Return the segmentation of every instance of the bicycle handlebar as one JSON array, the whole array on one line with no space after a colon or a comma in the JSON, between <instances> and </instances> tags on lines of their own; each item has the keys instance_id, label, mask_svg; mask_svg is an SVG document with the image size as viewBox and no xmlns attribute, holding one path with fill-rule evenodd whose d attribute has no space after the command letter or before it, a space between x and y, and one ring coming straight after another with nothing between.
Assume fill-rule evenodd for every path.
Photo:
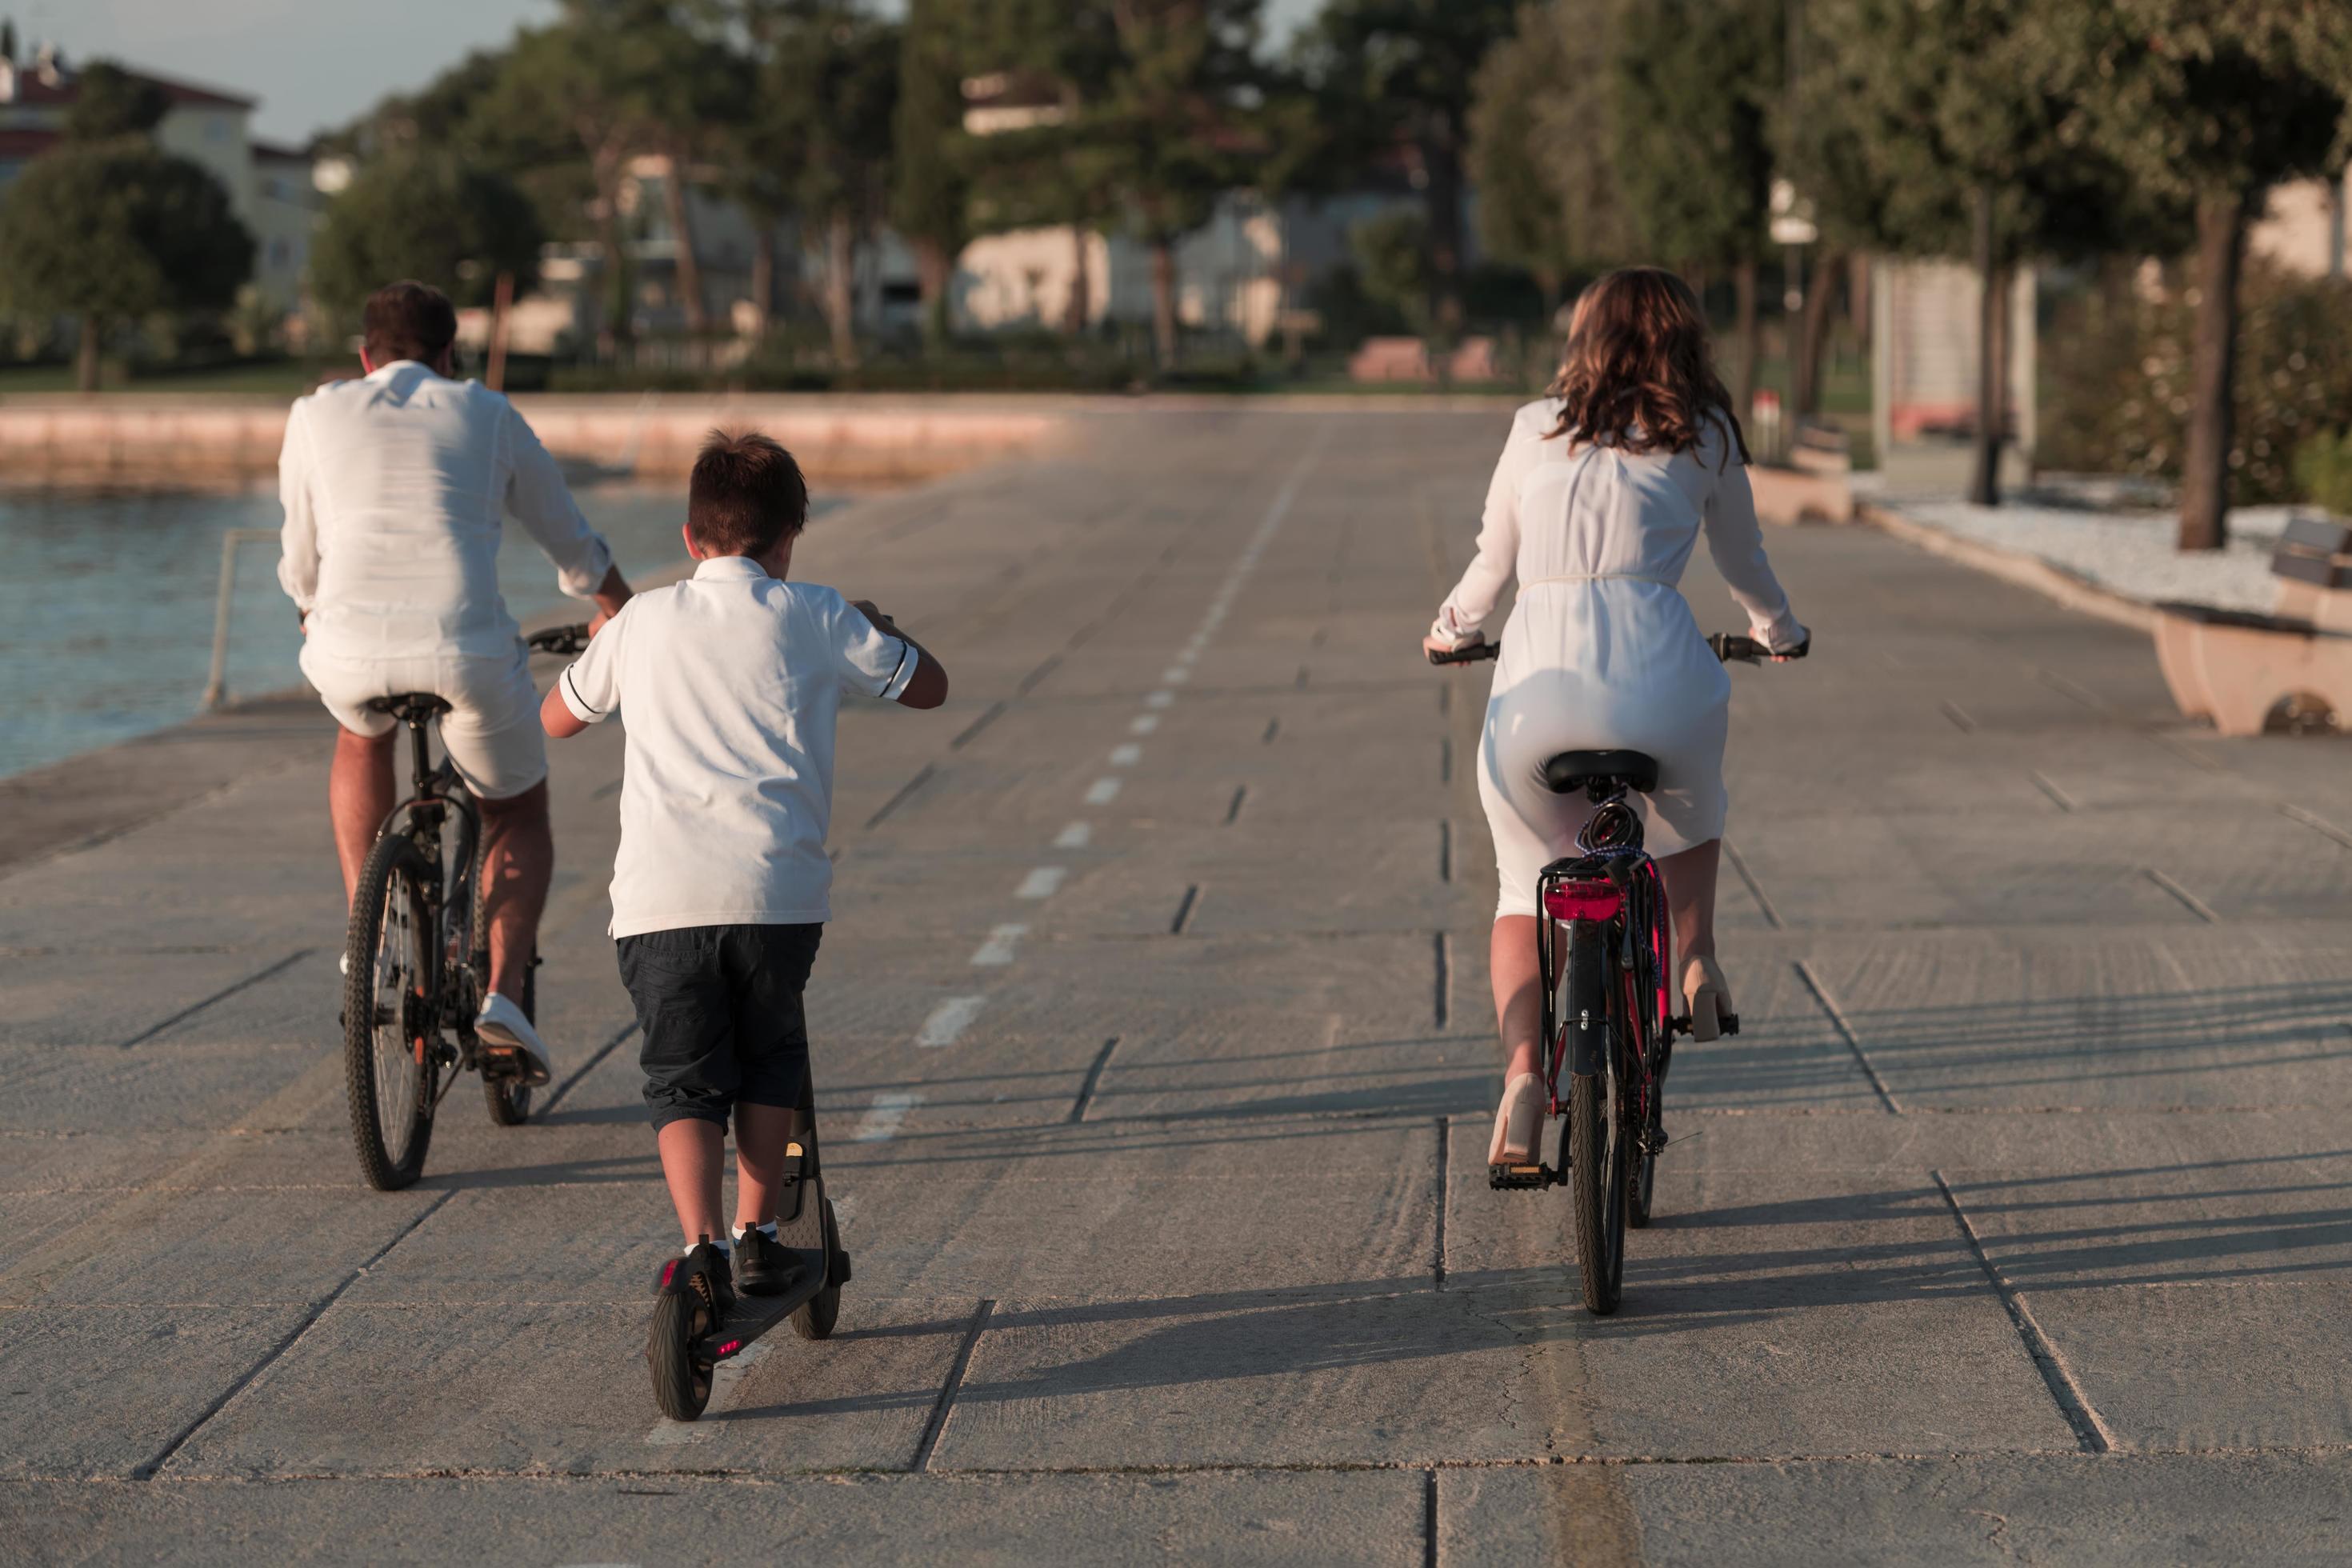
<instances>
[{"instance_id":1,"label":"bicycle handlebar","mask_svg":"<svg viewBox=\"0 0 2352 1568\"><path fill-rule=\"evenodd\" d=\"M1426 655L1432 666L1455 665L1496 658L1499 653L1499 645L1483 639L1448 652L1431 650Z\"/></svg>"},{"instance_id":2,"label":"bicycle handlebar","mask_svg":"<svg viewBox=\"0 0 2352 1568\"><path fill-rule=\"evenodd\" d=\"M1759 663L1768 658L1792 659L1805 658L1810 648L1810 639L1789 649L1775 651L1758 639L1734 634L1719 633L1709 636L1706 642L1721 662Z\"/></svg>"},{"instance_id":3,"label":"bicycle handlebar","mask_svg":"<svg viewBox=\"0 0 2352 1568\"><path fill-rule=\"evenodd\" d=\"M589 638L589 628L585 622L550 628L530 634L526 640L530 651L562 657L576 657L585 650Z\"/></svg>"},{"instance_id":4,"label":"bicycle handlebar","mask_svg":"<svg viewBox=\"0 0 2352 1568\"><path fill-rule=\"evenodd\" d=\"M1759 663L1769 658L1791 659L1805 658L1810 648L1810 640L1786 650L1775 651L1758 639L1735 634L1717 633L1706 638L1709 647L1722 662ZM1500 645L1482 640L1451 651L1429 651L1426 658L1433 666L1450 666L1497 658Z\"/></svg>"}]
</instances>

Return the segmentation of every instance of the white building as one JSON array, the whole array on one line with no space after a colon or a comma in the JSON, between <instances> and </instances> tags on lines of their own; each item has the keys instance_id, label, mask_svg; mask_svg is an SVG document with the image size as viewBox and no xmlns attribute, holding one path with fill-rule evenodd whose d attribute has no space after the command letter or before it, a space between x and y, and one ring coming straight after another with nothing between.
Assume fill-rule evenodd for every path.
<instances>
[{"instance_id":1,"label":"white building","mask_svg":"<svg viewBox=\"0 0 2352 1568\"><path fill-rule=\"evenodd\" d=\"M160 89L170 105L154 135L162 149L205 167L226 190L233 211L256 242L253 286L261 300L275 311L289 312L299 307L309 259L310 239L323 200L312 185L307 154L254 141L249 125L257 100L138 70L130 75ZM53 47L44 47L26 62L0 57L0 191L31 160L53 147L80 91L79 78Z\"/></svg>"}]
</instances>

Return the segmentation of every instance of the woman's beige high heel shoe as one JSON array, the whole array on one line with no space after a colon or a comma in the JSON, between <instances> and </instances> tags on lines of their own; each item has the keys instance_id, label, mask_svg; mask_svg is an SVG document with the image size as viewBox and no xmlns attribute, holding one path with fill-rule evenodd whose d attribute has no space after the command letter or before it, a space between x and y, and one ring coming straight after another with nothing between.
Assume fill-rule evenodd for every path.
<instances>
[{"instance_id":1,"label":"woman's beige high heel shoe","mask_svg":"<svg viewBox=\"0 0 2352 1568\"><path fill-rule=\"evenodd\" d=\"M1682 987L1691 1027L1691 1038L1696 1042L1712 1042L1723 1035L1725 1020L1736 1020L1736 1015L1722 972L1711 957L1695 956L1686 963Z\"/></svg>"},{"instance_id":2,"label":"woman's beige high heel shoe","mask_svg":"<svg viewBox=\"0 0 2352 1568\"><path fill-rule=\"evenodd\" d=\"M1487 1163L1491 1167L1535 1163L1535 1146L1539 1136L1545 1100L1538 1076L1529 1071L1509 1079L1497 1111Z\"/></svg>"}]
</instances>

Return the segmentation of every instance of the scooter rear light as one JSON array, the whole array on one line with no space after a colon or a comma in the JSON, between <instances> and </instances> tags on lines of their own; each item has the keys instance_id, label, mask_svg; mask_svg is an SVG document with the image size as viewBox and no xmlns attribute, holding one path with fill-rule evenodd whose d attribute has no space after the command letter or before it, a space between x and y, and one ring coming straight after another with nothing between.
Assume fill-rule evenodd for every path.
<instances>
[{"instance_id":1,"label":"scooter rear light","mask_svg":"<svg viewBox=\"0 0 2352 1568\"><path fill-rule=\"evenodd\" d=\"M1622 907L1622 895L1614 884L1604 879L1561 881L1551 884L1543 890L1545 910L1556 921L1605 921L1614 918Z\"/></svg>"}]
</instances>

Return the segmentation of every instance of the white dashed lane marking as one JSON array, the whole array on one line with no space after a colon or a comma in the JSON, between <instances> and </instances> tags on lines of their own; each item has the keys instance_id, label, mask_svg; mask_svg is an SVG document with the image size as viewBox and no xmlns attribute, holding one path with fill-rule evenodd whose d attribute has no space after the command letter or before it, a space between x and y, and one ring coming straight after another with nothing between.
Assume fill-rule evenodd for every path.
<instances>
[{"instance_id":1,"label":"white dashed lane marking","mask_svg":"<svg viewBox=\"0 0 2352 1568\"><path fill-rule=\"evenodd\" d=\"M917 1046L925 1048L942 1048L953 1046L981 1011L985 999L982 995L970 994L948 998L937 1005L926 1020L917 1037Z\"/></svg>"},{"instance_id":2,"label":"white dashed lane marking","mask_svg":"<svg viewBox=\"0 0 2352 1568\"><path fill-rule=\"evenodd\" d=\"M1160 722L1160 716L1155 713L1146 713L1131 721L1129 730L1132 734L1147 735L1155 731Z\"/></svg>"},{"instance_id":3,"label":"white dashed lane marking","mask_svg":"<svg viewBox=\"0 0 2352 1568\"><path fill-rule=\"evenodd\" d=\"M1086 804L1095 805L1108 805L1115 800L1119 792L1121 781L1116 777L1104 777L1097 780L1089 788L1085 797Z\"/></svg>"},{"instance_id":4,"label":"white dashed lane marking","mask_svg":"<svg viewBox=\"0 0 2352 1568\"><path fill-rule=\"evenodd\" d=\"M1156 709L1165 709L1171 706L1174 700L1174 693L1164 689L1153 691L1146 697L1145 703L1148 708Z\"/></svg>"},{"instance_id":5,"label":"white dashed lane marking","mask_svg":"<svg viewBox=\"0 0 2352 1568\"><path fill-rule=\"evenodd\" d=\"M1171 686L1182 684L1189 680L1190 669L1180 665L1171 667L1163 672L1161 679L1164 683Z\"/></svg>"},{"instance_id":6,"label":"white dashed lane marking","mask_svg":"<svg viewBox=\"0 0 2352 1568\"><path fill-rule=\"evenodd\" d=\"M1055 847L1064 849L1080 849L1087 847L1091 837L1091 825L1084 821L1074 821L1066 826L1056 837L1053 844Z\"/></svg>"},{"instance_id":7,"label":"white dashed lane marking","mask_svg":"<svg viewBox=\"0 0 2352 1568\"><path fill-rule=\"evenodd\" d=\"M1060 887L1067 873L1065 868L1049 866L1033 868L1016 889L1015 896L1024 900L1042 900L1051 897Z\"/></svg>"},{"instance_id":8,"label":"white dashed lane marking","mask_svg":"<svg viewBox=\"0 0 2352 1568\"><path fill-rule=\"evenodd\" d=\"M877 1094L851 1134L851 1142L865 1143L887 1141L895 1135L908 1111L919 1103L920 1097L913 1091L895 1090ZM835 1198L836 1212L843 1207L845 1200Z\"/></svg>"},{"instance_id":9,"label":"white dashed lane marking","mask_svg":"<svg viewBox=\"0 0 2352 1568\"><path fill-rule=\"evenodd\" d=\"M1005 966L1014 962L1016 942L1030 929L1024 923L1006 923L995 926L988 938L972 954L970 963L974 967Z\"/></svg>"},{"instance_id":10,"label":"white dashed lane marking","mask_svg":"<svg viewBox=\"0 0 2352 1568\"><path fill-rule=\"evenodd\" d=\"M1109 759L1113 766L1131 766L1139 762L1141 755L1141 745L1132 742L1127 742L1115 747L1109 754Z\"/></svg>"}]
</instances>

